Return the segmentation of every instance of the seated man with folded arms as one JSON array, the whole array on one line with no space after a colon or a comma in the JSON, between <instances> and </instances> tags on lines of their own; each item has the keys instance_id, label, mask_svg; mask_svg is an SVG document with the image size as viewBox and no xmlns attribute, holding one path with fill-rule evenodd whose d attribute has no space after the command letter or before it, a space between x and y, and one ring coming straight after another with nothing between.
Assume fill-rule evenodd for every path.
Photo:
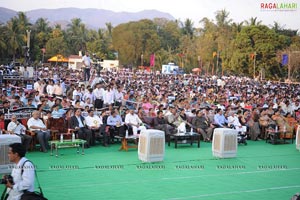
<instances>
[{"instance_id":1,"label":"seated man with folded arms","mask_svg":"<svg viewBox=\"0 0 300 200\"><path fill-rule=\"evenodd\" d=\"M48 151L46 150L50 148L48 142L50 138L50 132L51 131L47 130L46 126L43 122L39 117L40 116L40 112L39 111L35 111L32 113L32 117L28 120L27 125L29 129L30 130L35 132L37 136L38 141L39 141L41 147L41 151L45 153Z\"/></svg>"},{"instance_id":2,"label":"seated man with folded arms","mask_svg":"<svg viewBox=\"0 0 300 200\"><path fill-rule=\"evenodd\" d=\"M28 150L32 139L32 137L28 135L26 135L25 130L26 132L26 127L18 121L16 115L12 115L11 120L12 121L8 124L7 131L8 132L11 134L15 134L21 137L22 143L25 147L26 151Z\"/></svg>"}]
</instances>

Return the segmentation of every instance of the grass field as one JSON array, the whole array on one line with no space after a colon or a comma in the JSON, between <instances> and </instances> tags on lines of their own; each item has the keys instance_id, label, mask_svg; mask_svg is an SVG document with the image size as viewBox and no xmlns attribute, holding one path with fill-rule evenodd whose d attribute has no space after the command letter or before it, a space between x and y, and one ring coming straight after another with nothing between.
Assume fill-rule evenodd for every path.
<instances>
[{"instance_id":1,"label":"grass field","mask_svg":"<svg viewBox=\"0 0 300 200\"><path fill-rule=\"evenodd\" d=\"M181 145L175 150L173 142L170 147L166 146L164 162L155 163L142 163L138 158L137 149L132 149L127 152L118 151L119 143L107 148L100 145L85 150L85 155L76 154L76 149L61 149L59 158L48 154L37 152L31 152L26 155L36 164L39 178L44 192L49 200L63 200L68 199L77 200L86 199L90 200L103 199L206 199L215 199L238 200L245 199L262 200L275 199L282 200L291 198L296 192L300 192L300 152L295 148L295 144L275 145L268 144L263 141L249 141L247 146L239 145L237 158L217 159L212 156L211 143L201 143L201 147L197 148L195 143L192 147L188 145ZM3 184L0 189L3 190Z\"/></svg>"}]
</instances>

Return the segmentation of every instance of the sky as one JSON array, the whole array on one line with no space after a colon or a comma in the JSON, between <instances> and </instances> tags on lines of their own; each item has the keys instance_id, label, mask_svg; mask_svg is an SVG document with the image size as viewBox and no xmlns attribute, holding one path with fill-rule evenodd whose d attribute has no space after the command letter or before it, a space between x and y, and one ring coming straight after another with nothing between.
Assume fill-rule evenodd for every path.
<instances>
[{"instance_id":1,"label":"sky","mask_svg":"<svg viewBox=\"0 0 300 200\"><path fill-rule=\"evenodd\" d=\"M137 12L148 9L153 9L168 13L184 22L187 18L193 21L195 27L200 27L199 21L205 17L212 20L215 19L216 11L224 9L230 13L229 17L235 22L241 22L245 20L249 20L251 17L255 17L264 24L270 26L274 25L274 21L278 22L282 28L291 29L300 29L300 0L150 0L74 0L0 0L0 7L4 7L18 11L26 11L43 8L49 9L70 7L81 8L93 8L110 10L118 12L122 11L131 12ZM272 9L261 9L261 3L293 3L297 7L293 9L280 10L280 11Z\"/></svg>"}]
</instances>

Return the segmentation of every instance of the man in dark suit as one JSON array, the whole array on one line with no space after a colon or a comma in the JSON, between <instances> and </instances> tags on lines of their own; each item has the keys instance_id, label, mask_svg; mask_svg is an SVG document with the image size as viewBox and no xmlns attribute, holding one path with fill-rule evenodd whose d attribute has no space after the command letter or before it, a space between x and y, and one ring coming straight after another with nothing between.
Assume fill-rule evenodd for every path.
<instances>
[{"instance_id":1,"label":"man in dark suit","mask_svg":"<svg viewBox=\"0 0 300 200\"><path fill-rule=\"evenodd\" d=\"M75 109L75 113L74 116L71 117L70 122L70 128L74 129L78 134L80 139L86 140L87 141L85 145L86 149L87 148L91 147L89 145L91 141L92 132L87 127L86 129L86 125L84 117L81 116L81 109Z\"/></svg>"}]
</instances>

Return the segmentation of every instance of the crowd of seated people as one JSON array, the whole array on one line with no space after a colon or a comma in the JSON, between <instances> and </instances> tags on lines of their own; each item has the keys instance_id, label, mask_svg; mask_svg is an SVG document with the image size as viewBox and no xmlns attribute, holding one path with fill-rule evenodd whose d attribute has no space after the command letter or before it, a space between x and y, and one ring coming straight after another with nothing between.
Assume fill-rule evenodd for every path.
<instances>
[{"instance_id":1,"label":"crowd of seated people","mask_svg":"<svg viewBox=\"0 0 300 200\"><path fill-rule=\"evenodd\" d=\"M300 118L300 86L296 84L288 84L272 82L262 82L244 77L228 77L185 75L172 76L138 71L134 72L124 70L108 72L101 72L102 81L96 82L93 86L75 81L80 79L80 74L76 74L77 80L64 72L53 74L41 68L43 73L39 73L39 78L33 85L34 91L28 91L20 87L6 84L0 92L0 108L3 114L7 114L19 108L25 107L37 109L38 113L35 113L29 124L24 124L27 129L32 130L38 129L37 136L42 151L47 152L49 135L41 122L46 126L48 118L64 118L68 122L68 128L73 129L79 137L88 141L86 147L95 144L95 137L103 137L103 145L107 146L114 141L116 135L124 136L127 129L132 129L134 135L147 128L155 128L163 131L169 135L192 130L202 135L204 141L211 141L214 128L223 127L231 127L247 134L251 140L267 139L267 128L277 126L279 130L283 130L294 133ZM39 128L33 128L31 121L41 119ZM0 118L0 127L3 133L7 133L7 124L2 127Z\"/></svg>"}]
</instances>

